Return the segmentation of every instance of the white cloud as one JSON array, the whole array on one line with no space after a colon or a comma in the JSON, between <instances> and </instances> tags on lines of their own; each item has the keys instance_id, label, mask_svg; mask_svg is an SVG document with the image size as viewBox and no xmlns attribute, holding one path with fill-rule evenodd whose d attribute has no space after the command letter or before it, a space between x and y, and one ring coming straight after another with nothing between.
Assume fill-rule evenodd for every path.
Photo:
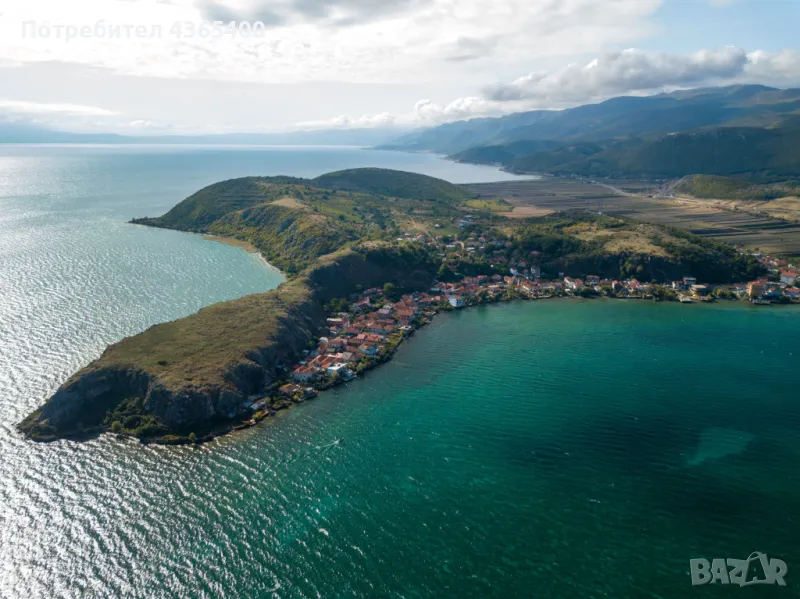
<instances>
[{"instance_id":1,"label":"white cloud","mask_svg":"<svg viewBox=\"0 0 800 599\"><path fill-rule=\"evenodd\" d=\"M760 51L752 52L748 54L743 76L749 80L765 84L795 86L800 85L800 50L786 49L778 53L771 53Z\"/></svg>"},{"instance_id":2,"label":"white cloud","mask_svg":"<svg viewBox=\"0 0 800 599\"><path fill-rule=\"evenodd\" d=\"M534 72L521 77L509 84L496 85L485 90L487 98L496 101L532 100L538 103L558 106L574 102L586 102L615 95L639 92L674 86L690 86L734 78L742 73L748 61L747 53L740 48L729 47L718 50L706 51L685 55L646 52L634 48L601 56L584 65L572 64L554 73Z\"/></svg>"},{"instance_id":3,"label":"white cloud","mask_svg":"<svg viewBox=\"0 0 800 599\"><path fill-rule=\"evenodd\" d=\"M370 128L380 128L391 127L399 123L396 116L388 112L383 113L372 115L362 115L358 117L352 117L345 115L338 116L331 119L301 122L296 125L296 128L304 130L311 129L347 129Z\"/></svg>"},{"instance_id":4,"label":"white cloud","mask_svg":"<svg viewBox=\"0 0 800 599\"><path fill-rule=\"evenodd\" d=\"M31 116L56 116L60 115L69 117L78 116L82 117L87 116L116 116L118 113L98 107L71 104L47 103L0 99L0 110L10 115Z\"/></svg>"},{"instance_id":5,"label":"white cloud","mask_svg":"<svg viewBox=\"0 0 800 599\"><path fill-rule=\"evenodd\" d=\"M640 39L653 30L647 20L663 0L443 0L241 0L188 0L121 2L102 0L5 0L9 7L0 21L0 59L24 63L52 61L93 66L128 75L276 83L320 81L365 82L426 82L495 75L499 63L504 69L517 70L534 55L545 61L548 57L574 55ZM269 26L263 39L229 35L200 37L198 23L211 18L262 20ZM135 32L116 39L95 35L93 26L103 20L106 25L139 26L146 32L141 38ZM55 37L55 26L70 26L93 34L75 36L69 41ZM23 35L22 23L32 21L50 28L37 30L38 36ZM491 55L495 64L476 65L480 58ZM161 35L149 36L156 26Z\"/></svg>"}]
</instances>

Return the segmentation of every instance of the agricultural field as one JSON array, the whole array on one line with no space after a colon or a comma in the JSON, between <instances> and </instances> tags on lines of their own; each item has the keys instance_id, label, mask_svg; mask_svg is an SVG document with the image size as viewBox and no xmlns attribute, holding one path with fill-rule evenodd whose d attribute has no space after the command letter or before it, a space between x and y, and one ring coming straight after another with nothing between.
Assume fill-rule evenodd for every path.
<instances>
[{"instance_id":1,"label":"agricultural field","mask_svg":"<svg viewBox=\"0 0 800 599\"><path fill-rule=\"evenodd\" d=\"M503 213L511 211L514 208L507 202L500 198L484 198L480 199L468 200L464 203L464 206L478 211Z\"/></svg>"},{"instance_id":2,"label":"agricultural field","mask_svg":"<svg viewBox=\"0 0 800 599\"><path fill-rule=\"evenodd\" d=\"M624 216L644 221L679 227L704 237L710 237L735 245L779 255L800 256L800 223L782 219L753 209L751 202L745 210L726 203L690 199L658 197L651 185L634 181L610 181L598 184L572 179L547 178L539 180L530 180L468 185L467 189L479 195L478 199L501 197L514 208L506 216L520 218L543 215L564 210L576 210ZM790 212L797 206L793 203L781 207Z\"/></svg>"}]
</instances>

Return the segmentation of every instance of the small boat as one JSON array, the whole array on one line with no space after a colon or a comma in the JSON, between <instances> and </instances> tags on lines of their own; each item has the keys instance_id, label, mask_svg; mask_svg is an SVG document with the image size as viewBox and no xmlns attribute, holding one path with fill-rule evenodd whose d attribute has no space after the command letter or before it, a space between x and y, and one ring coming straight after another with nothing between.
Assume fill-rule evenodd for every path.
<instances>
[{"instance_id":1,"label":"small boat","mask_svg":"<svg viewBox=\"0 0 800 599\"><path fill-rule=\"evenodd\" d=\"M756 298L751 300L751 303L755 305L770 305L771 301L767 299L761 298Z\"/></svg>"},{"instance_id":2,"label":"small boat","mask_svg":"<svg viewBox=\"0 0 800 599\"><path fill-rule=\"evenodd\" d=\"M693 303L693 300L691 296L685 295L680 295L678 300L682 303Z\"/></svg>"}]
</instances>

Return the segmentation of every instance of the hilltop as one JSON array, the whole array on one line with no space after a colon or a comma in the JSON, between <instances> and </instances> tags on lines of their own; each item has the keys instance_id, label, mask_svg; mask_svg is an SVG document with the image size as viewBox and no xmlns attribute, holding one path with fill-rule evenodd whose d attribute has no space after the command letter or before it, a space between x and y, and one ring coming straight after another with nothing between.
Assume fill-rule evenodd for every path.
<instances>
[{"instance_id":1,"label":"hilltop","mask_svg":"<svg viewBox=\"0 0 800 599\"><path fill-rule=\"evenodd\" d=\"M393 293L428 289L435 278L455 280L468 275L508 273L508 264L520 262L535 254L543 270L577 275L593 273L614 277L634 274L643 280L665 281L691 271L711 282L748 278L757 271L753 263L727 246L670 228L618 218L572 213L512 221L492 211L502 204L496 200L475 200L472 192L431 177L376 169L355 169L308 180L286 177L250 177L213 184L190 196L161 217L138 219L137 224L234 237L253 244L289 276L277 290L211 306L189 317L155 326L109 347L102 356L71 377L43 407L29 416L19 427L32 438L45 441L114 427L143 439L185 439L189 433L206 434L251 416L249 398L262 395L287 376L285 366L295 363L323 332L333 306L347 306L350 297L367 288L389 289ZM452 238L476 239L478 235L494 239L480 248L450 243ZM422 231L439 231L439 239ZM402 232L413 226L416 234Z\"/></svg>"},{"instance_id":2,"label":"hilltop","mask_svg":"<svg viewBox=\"0 0 800 599\"><path fill-rule=\"evenodd\" d=\"M330 253L355 240L388 240L397 237L398 228L411 216L453 218L459 213L458 207L475 195L449 182L419 174L384 169L364 168L330 173L312 180L287 177L248 177L213 184L190 196L161 217L136 219L137 224L232 237L250 242L275 266L290 274L299 273L319 256Z\"/></svg>"},{"instance_id":3,"label":"hilltop","mask_svg":"<svg viewBox=\"0 0 800 599\"><path fill-rule=\"evenodd\" d=\"M344 170L323 175L311 181L316 185L323 188L408 199L427 200L439 202L448 201L456 203L470 199L474 196L465 189L443 180L419 174L380 168L362 168L356 169Z\"/></svg>"}]
</instances>

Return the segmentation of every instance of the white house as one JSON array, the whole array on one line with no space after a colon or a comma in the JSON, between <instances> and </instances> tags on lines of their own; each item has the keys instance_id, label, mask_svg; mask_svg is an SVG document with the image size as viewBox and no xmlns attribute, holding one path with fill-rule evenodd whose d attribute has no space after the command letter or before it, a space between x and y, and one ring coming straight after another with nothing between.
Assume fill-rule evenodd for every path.
<instances>
[{"instance_id":1,"label":"white house","mask_svg":"<svg viewBox=\"0 0 800 599\"><path fill-rule=\"evenodd\" d=\"M462 296L451 295L447 297L451 306L455 308L459 308L463 307L464 303Z\"/></svg>"}]
</instances>

